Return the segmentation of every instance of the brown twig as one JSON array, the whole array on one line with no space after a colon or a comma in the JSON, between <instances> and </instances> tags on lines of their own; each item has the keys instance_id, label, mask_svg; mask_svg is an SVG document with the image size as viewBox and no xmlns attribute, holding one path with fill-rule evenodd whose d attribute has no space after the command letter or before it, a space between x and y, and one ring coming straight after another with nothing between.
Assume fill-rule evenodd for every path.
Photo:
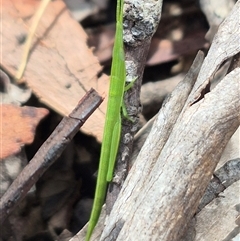
<instances>
[{"instance_id":1,"label":"brown twig","mask_svg":"<svg viewBox=\"0 0 240 241\"><path fill-rule=\"evenodd\" d=\"M2 224L7 217L25 196L30 189L37 181L40 177L54 162L61 154L67 145L85 122L101 103L104 99L92 88L80 101L75 109L73 110L69 116L63 118L62 120L50 136L44 143L29 163L15 180L3 196L0 201L0 224Z\"/></svg>"}]
</instances>

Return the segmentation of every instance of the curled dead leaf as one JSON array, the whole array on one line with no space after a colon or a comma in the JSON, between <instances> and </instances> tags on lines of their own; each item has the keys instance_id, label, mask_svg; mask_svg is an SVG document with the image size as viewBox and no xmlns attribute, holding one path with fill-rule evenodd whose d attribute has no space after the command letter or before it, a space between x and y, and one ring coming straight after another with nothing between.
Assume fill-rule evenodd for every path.
<instances>
[{"instance_id":1,"label":"curled dead leaf","mask_svg":"<svg viewBox=\"0 0 240 241\"><path fill-rule=\"evenodd\" d=\"M0 159L2 159L19 152L21 150L21 146L25 144L31 144L34 139L36 127L42 118L43 118L50 112L44 108L38 108L26 106L20 107L8 104L2 104L0 107L1 114L0 117L0 122L1 126L0 131Z\"/></svg>"}]
</instances>

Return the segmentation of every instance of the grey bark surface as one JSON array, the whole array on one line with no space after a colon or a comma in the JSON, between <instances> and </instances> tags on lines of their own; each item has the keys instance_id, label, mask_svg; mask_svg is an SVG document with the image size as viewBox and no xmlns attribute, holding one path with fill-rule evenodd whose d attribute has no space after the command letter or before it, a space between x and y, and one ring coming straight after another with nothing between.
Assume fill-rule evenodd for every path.
<instances>
[{"instance_id":1,"label":"grey bark surface","mask_svg":"<svg viewBox=\"0 0 240 241\"><path fill-rule=\"evenodd\" d=\"M239 14L240 10L240 1L237 1L232 11L220 26L208 54L201 65L203 57L200 52L188 74L167 99L154 121L152 128L123 185L120 193L109 216L105 220L105 225L102 221L96 230L99 234L91 240L112 241L160 241L194 240L195 230L189 239L182 239L187 228L194 225L193 217L208 185L214 171L229 140L240 124L240 104L239 85L240 68L239 64L231 71L209 92L208 87L214 75L224 61L240 52L239 38L240 32ZM131 76L140 76L135 73L141 73L143 66L139 66L139 59ZM75 240L84 240L84 229ZM200 212L197 216L197 224L202 217ZM204 240L204 237L197 236L197 240ZM142 1L131 1L132 5ZM136 89L133 89L130 95L136 93ZM235 203L236 197L228 203ZM232 213L236 214L237 207ZM198 223L197 230L201 230ZM231 162L236 164L239 160ZM104 216L105 208L102 213ZM143 55L134 55L139 57Z\"/></svg>"},{"instance_id":2,"label":"grey bark surface","mask_svg":"<svg viewBox=\"0 0 240 241\"><path fill-rule=\"evenodd\" d=\"M161 116L173 116L175 112L166 113L164 107L160 112L154 124L150 134L143 147L124 184L119 196L107 221L100 240L136 240L160 240L179 240L197 209L200 200L203 195L224 148L231 137L238 127L240 120L239 111L240 107L239 84L240 67L232 71L209 93L204 93L211 79L223 62L240 51L238 40L239 36L239 12L240 2L238 1L231 13L220 26L209 52L204 61L196 82L189 96L181 113L177 116L177 120L165 141L161 127L168 118L162 120Z\"/></svg>"}]
</instances>

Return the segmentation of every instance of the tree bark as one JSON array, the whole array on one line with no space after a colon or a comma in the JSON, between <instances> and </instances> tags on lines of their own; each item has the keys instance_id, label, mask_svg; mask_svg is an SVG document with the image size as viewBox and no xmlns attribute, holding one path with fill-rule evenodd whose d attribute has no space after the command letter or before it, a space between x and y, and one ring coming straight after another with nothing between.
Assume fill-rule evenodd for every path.
<instances>
[{"instance_id":1,"label":"tree bark","mask_svg":"<svg viewBox=\"0 0 240 241\"><path fill-rule=\"evenodd\" d=\"M184 106L180 113L176 112L170 108L175 97L173 93L161 110L153 125L152 129L125 182L118 198L108 219L105 224L105 228L100 240L108 241L135 240L153 240L170 241L179 240L184 233L189 223L196 211L200 200L203 195L224 148L229 140L240 124L240 104L239 85L240 68L238 67L225 76L217 86L209 92L208 88L211 79L224 61L240 52L239 40L239 17L240 2L238 1L230 14L220 26L207 56L204 61L196 82L187 100L179 100ZM170 129L162 128L166 125Z\"/></svg>"},{"instance_id":2,"label":"tree bark","mask_svg":"<svg viewBox=\"0 0 240 241\"><path fill-rule=\"evenodd\" d=\"M140 92L143 73L146 62L147 56L151 41L151 39L157 28L161 17L162 0L150 0L146 1L142 0L124 0L124 21L123 25L124 29L124 34L123 39L125 48L126 78L126 82L130 82L135 79L133 87L126 91L124 97L124 102L127 109L128 116L130 117L131 121L125 118L122 121L122 126L121 141L119 145L119 150L116 162L113 181L109 185L106 201L107 214L109 214L115 201L116 200L128 173L129 169L129 164L133 146L134 135L135 135L137 131L139 118L138 116L141 111L140 98Z\"/></svg>"}]
</instances>

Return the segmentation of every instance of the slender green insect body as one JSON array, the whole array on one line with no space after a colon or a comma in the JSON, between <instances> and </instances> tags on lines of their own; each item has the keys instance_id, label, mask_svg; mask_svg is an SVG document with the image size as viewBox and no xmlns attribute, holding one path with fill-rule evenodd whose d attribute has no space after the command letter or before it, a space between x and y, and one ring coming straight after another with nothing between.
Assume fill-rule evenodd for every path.
<instances>
[{"instance_id":1,"label":"slender green insect body","mask_svg":"<svg viewBox=\"0 0 240 241\"><path fill-rule=\"evenodd\" d=\"M98 221L105 198L108 182L112 181L113 172L116 158L118 150L121 132L121 110L123 102L123 98L125 86L126 73L123 40L123 0L118 0L117 3L116 21L116 25L115 44L114 42L110 82L109 97L107 107L106 117L104 129L103 139L101 151L99 168L96 188L93 206L88 226L87 234L85 240L89 241L93 231Z\"/></svg>"}]
</instances>

